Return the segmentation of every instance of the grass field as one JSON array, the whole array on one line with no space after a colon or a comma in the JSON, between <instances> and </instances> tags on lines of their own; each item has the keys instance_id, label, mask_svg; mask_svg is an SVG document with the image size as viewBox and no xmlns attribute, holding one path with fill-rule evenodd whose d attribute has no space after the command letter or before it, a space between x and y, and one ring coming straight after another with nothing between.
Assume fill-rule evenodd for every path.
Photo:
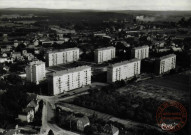
<instances>
[{"instance_id":1,"label":"grass field","mask_svg":"<svg viewBox=\"0 0 191 135\"><path fill-rule=\"evenodd\" d=\"M144 98L154 98L160 101L171 100L182 101L186 101L187 103L190 99L190 78L191 73L182 73L180 74L170 75L145 81L128 85L124 88L119 89L120 93L128 92L129 93L133 94L134 96L138 96Z\"/></svg>"}]
</instances>

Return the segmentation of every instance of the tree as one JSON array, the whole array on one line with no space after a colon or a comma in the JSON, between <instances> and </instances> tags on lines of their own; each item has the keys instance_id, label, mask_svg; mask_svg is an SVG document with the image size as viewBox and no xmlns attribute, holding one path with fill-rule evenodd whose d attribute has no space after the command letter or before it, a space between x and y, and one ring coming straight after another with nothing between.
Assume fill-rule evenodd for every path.
<instances>
[{"instance_id":1,"label":"tree","mask_svg":"<svg viewBox=\"0 0 191 135\"><path fill-rule=\"evenodd\" d=\"M84 128L84 132L85 134L90 135L94 133L94 128L91 126L89 125Z\"/></svg>"},{"instance_id":2,"label":"tree","mask_svg":"<svg viewBox=\"0 0 191 135\"><path fill-rule=\"evenodd\" d=\"M7 81L11 83L12 84L17 84L22 82L22 81L21 77L16 74L11 74L7 76Z\"/></svg>"},{"instance_id":3,"label":"tree","mask_svg":"<svg viewBox=\"0 0 191 135\"><path fill-rule=\"evenodd\" d=\"M48 135L54 135L53 131L51 130L49 130Z\"/></svg>"}]
</instances>

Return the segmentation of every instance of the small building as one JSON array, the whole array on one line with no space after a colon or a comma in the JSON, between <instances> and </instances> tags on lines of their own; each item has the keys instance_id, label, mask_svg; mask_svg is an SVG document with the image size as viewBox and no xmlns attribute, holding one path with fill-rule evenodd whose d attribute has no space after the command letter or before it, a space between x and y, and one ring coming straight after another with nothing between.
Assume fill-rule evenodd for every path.
<instances>
[{"instance_id":1,"label":"small building","mask_svg":"<svg viewBox=\"0 0 191 135\"><path fill-rule=\"evenodd\" d=\"M23 122L27 122L28 123L33 122L34 116L34 108L32 107L28 107L24 109L23 110L18 116L18 120L19 119Z\"/></svg>"},{"instance_id":2,"label":"small building","mask_svg":"<svg viewBox=\"0 0 191 135\"><path fill-rule=\"evenodd\" d=\"M83 132L85 127L91 124L90 123L90 122L88 117L86 116L82 116L84 117L77 117L73 120L75 121L77 130L82 131Z\"/></svg>"},{"instance_id":3,"label":"small building","mask_svg":"<svg viewBox=\"0 0 191 135\"><path fill-rule=\"evenodd\" d=\"M103 133L100 135L119 135L119 129L116 127L112 125L106 124L103 129Z\"/></svg>"},{"instance_id":4,"label":"small building","mask_svg":"<svg viewBox=\"0 0 191 135\"><path fill-rule=\"evenodd\" d=\"M13 59L11 58L6 58L0 57L0 63L9 62L13 63Z\"/></svg>"},{"instance_id":5,"label":"small building","mask_svg":"<svg viewBox=\"0 0 191 135\"><path fill-rule=\"evenodd\" d=\"M13 58L13 60L18 60L22 59L21 53L19 52L12 52L11 54L11 58Z\"/></svg>"},{"instance_id":6,"label":"small building","mask_svg":"<svg viewBox=\"0 0 191 135\"><path fill-rule=\"evenodd\" d=\"M36 99L34 99L28 103L27 107L35 108L34 109L35 114L38 110L39 108L39 101Z\"/></svg>"}]
</instances>

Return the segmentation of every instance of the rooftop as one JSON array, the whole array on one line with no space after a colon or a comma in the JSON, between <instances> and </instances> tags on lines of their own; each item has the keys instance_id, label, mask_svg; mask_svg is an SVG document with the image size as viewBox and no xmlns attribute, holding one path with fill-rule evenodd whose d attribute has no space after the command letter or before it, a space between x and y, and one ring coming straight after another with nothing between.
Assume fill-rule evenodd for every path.
<instances>
[{"instance_id":1,"label":"rooftop","mask_svg":"<svg viewBox=\"0 0 191 135\"><path fill-rule=\"evenodd\" d=\"M75 47L73 48L69 48L65 49L57 50L48 51L48 53L52 53L61 52L74 50L79 50L79 48Z\"/></svg>"},{"instance_id":2,"label":"rooftop","mask_svg":"<svg viewBox=\"0 0 191 135\"><path fill-rule=\"evenodd\" d=\"M106 50L111 49L115 49L115 47L111 46L107 47L106 47L95 49L98 51Z\"/></svg>"},{"instance_id":3,"label":"rooftop","mask_svg":"<svg viewBox=\"0 0 191 135\"><path fill-rule=\"evenodd\" d=\"M51 76L58 76L69 73L80 71L86 69L90 68L92 67L85 65L87 66L81 66L74 68L66 69L68 70L57 71L51 74Z\"/></svg>"},{"instance_id":4,"label":"rooftop","mask_svg":"<svg viewBox=\"0 0 191 135\"><path fill-rule=\"evenodd\" d=\"M170 55L163 56L159 58L161 60L172 57L177 56L174 54L168 54Z\"/></svg>"},{"instance_id":5,"label":"rooftop","mask_svg":"<svg viewBox=\"0 0 191 135\"><path fill-rule=\"evenodd\" d=\"M149 48L149 46L148 45L144 45L144 46L135 47L132 49L140 49L145 48Z\"/></svg>"},{"instance_id":6,"label":"rooftop","mask_svg":"<svg viewBox=\"0 0 191 135\"><path fill-rule=\"evenodd\" d=\"M46 64L42 61L33 61L29 63L30 66L35 65L37 65Z\"/></svg>"},{"instance_id":7,"label":"rooftop","mask_svg":"<svg viewBox=\"0 0 191 135\"><path fill-rule=\"evenodd\" d=\"M134 58L136 59L132 59L128 61L124 61L110 65L110 67L116 67L128 64L129 63L137 62L141 60Z\"/></svg>"}]
</instances>

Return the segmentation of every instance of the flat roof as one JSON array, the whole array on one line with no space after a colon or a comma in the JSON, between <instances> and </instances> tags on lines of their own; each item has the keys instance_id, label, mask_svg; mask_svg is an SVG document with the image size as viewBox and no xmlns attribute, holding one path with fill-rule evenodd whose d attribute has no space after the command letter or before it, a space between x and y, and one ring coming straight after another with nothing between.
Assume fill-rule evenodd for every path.
<instances>
[{"instance_id":1,"label":"flat roof","mask_svg":"<svg viewBox=\"0 0 191 135\"><path fill-rule=\"evenodd\" d=\"M51 52L51 50L46 53L52 53L61 52L74 50L79 50L79 48L75 47L74 48L70 48L58 50L52 50Z\"/></svg>"},{"instance_id":2,"label":"flat roof","mask_svg":"<svg viewBox=\"0 0 191 135\"><path fill-rule=\"evenodd\" d=\"M116 47L110 46L109 47L105 47L96 49L98 51L106 50L110 49L114 49Z\"/></svg>"},{"instance_id":3,"label":"flat roof","mask_svg":"<svg viewBox=\"0 0 191 135\"><path fill-rule=\"evenodd\" d=\"M33 61L28 64L29 65L35 65L46 64L42 61Z\"/></svg>"},{"instance_id":4,"label":"flat roof","mask_svg":"<svg viewBox=\"0 0 191 135\"><path fill-rule=\"evenodd\" d=\"M58 76L69 73L80 71L85 69L92 68L90 66L84 65L86 66L81 66L73 68L66 69L66 70L57 71L53 72L50 76Z\"/></svg>"},{"instance_id":5,"label":"flat roof","mask_svg":"<svg viewBox=\"0 0 191 135\"><path fill-rule=\"evenodd\" d=\"M177 56L174 54L168 54L170 55L163 56L159 58L161 60L172 57Z\"/></svg>"},{"instance_id":6,"label":"flat roof","mask_svg":"<svg viewBox=\"0 0 191 135\"><path fill-rule=\"evenodd\" d=\"M149 48L149 46L147 45L142 46L135 47L132 49L140 49L145 48Z\"/></svg>"},{"instance_id":7,"label":"flat roof","mask_svg":"<svg viewBox=\"0 0 191 135\"><path fill-rule=\"evenodd\" d=\"M110 65L110 67L116 67L128 64L129 63L137 62L138 61L142 61L139 59L135 58L130 60L124 61Z\"/></svg>"}]
</instances>

